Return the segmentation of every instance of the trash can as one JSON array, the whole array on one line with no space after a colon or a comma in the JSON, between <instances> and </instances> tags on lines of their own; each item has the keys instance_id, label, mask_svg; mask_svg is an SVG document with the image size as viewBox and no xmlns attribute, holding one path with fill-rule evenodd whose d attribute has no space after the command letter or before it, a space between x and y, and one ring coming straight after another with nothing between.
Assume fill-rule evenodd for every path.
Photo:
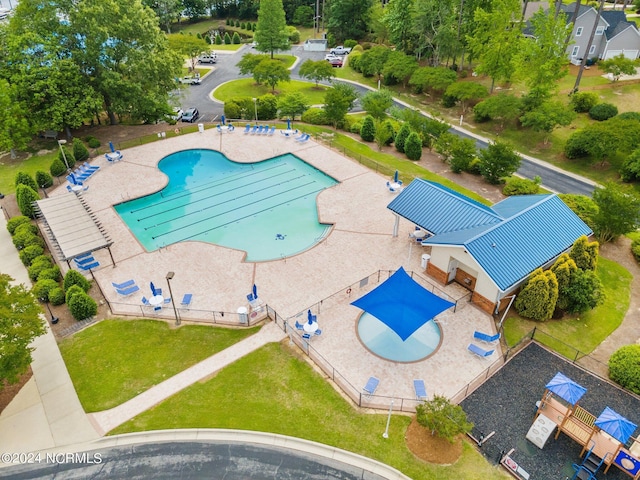
<instances>
[{"instance_id":1,"label":"trash can","mask_svg":"<svg viewBox=\"0 0 640 480\"><path fill-rule=\"evenodd\" d=\"M198 129L200 133L203 133L204 131L204 125L202 123L198 123Z\"/></svg>"},{"instance_id":2,"label":"trash can","mask_svg":"<svg viewBox=\"0 0 640 480\"><path fill-rule=\"evenodd\" d=\"M430 259L430 255L428 254L423 254L421 258L421 268L426 269L429 261Z\"/></svg>"},{"instance_id":3,"label":"trash can","mask_svg":"<svg viewBox=\"0 0 640 480\"><path fill-rule=\"evenodd\" d=\"M242 306L237 309L238 316L240 322L246 324L248 321L248 315L247 313L248 311L246 307Z\"/></svg>"}]
</instances>

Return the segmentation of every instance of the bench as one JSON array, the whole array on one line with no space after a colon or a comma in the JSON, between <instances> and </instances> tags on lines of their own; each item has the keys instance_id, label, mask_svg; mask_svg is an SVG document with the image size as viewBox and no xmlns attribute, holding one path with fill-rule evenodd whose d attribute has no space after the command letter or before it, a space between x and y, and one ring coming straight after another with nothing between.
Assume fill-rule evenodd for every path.
<instances>
[{"instance_id":1,"label":"bench","mask_svg":"<svg viewBox=\"0 0 640 480\"><path fill-rule=\"evenodd\" d=\"M51 130L47 130L42 134L43 138L48 139L52 139L57 140L58 136L58 132L56 131Z\"/></svg>"}]
</instances>

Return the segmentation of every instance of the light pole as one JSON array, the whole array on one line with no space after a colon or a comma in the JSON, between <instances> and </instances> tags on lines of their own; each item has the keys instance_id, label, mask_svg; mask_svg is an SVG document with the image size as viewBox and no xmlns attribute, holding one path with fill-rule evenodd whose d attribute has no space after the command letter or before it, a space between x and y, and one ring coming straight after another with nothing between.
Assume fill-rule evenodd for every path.
<instances>
[{"instance_id":1,"label":"light pole","mask_svg":"<svg viewBox=\"0 0 640 480\"><path fill-rule=\"evenodd\" d=\"M394 402L394 398L392 398L389 410L387 422L385 431L382 436L386 439L389 437L388 433L389 429L391 416L393 408Z\"/></svg>"},{"instance_id":2,"label":"light pole","mask_svg":"<svg viewBox=\"0 0 640 480\"><path fill-rule=\"evenodd\" d=\"M258 119L257 112L257 98L252 98L252 99L254 103L255 120L257 124Z\"/></svg>"},{"instance_id":3,"label":"light pole","mask_svg":"<svg viewBox=\"0 0 640 480\"><path fill-rule=\"evenodd\" d=\"M173 307L174 313L176 320L176 325L179 326L180 324L180 318L179 318L175 304L175 299L172 292L170 281L174 276L175 275L173 271L171 271L167 273L166 278Z\"/></svg>"},{"instance_id":4,"label":"light pole","mask_svg":"<svg viewBox=\"0 0 640 480\"><path fill-rule=\"evenodd\" d=\"M67 142L67 141L63 139L59 139L58 142L64 161L67 170L68 173L70 169L68 163L63 147Z\"/></svg>"},{"instance_id":5,"label":"light pole","mask_svg":"<svg viewBox=\"0 0 640 480\"><path fill-rule=\"evenodd\" d=\"M59 322L59 318L54 316L49 305L48 301L45 301L47 300L41 298L40 301L45 304L50 315L52 324L56 324Z\"/></svg>"}]
</instances>

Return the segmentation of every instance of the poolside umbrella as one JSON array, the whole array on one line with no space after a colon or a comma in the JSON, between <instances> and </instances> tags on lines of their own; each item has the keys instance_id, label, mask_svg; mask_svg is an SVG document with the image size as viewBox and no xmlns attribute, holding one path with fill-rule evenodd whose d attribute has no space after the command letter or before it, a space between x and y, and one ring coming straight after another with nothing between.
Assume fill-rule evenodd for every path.
<instances>
[{"instance_id":1,"label":"poolside umbrella","mask_svg":"<svg viewBox=\"0 0 640 480\"><path fill-rule=\"evenodd\" d=\"M222 125L225 125L225 121L226 121L225 115L222 115L221 117L221 121Z\"/></svg>"},{"instance_id":2,"label":"poolside umbrella","mask_svg":"<svg viewBox=\"0 0 640 480\"><path fill-rule=\"evenodd\" d=\"M252 290L254 299L257 299L258 297L257 292L257 288L256 284L253 284L253 286Z\"/></svg>"},{"instance_id":3,"label":"poolside umbrella","mask_svg":"<svg viewBox=\"0 0 640 480\"><path fill-rule=\"evenodd\" d=\"M150 282L150 288L153 295L154 296L156 296L156 290L154 285L153 282Z\"/></svg>"},{"instance_id":4,"label":"poolside umbrella","mask_svg":"<svg viewBox=\"0 0 640 480\"><path fill-rule=\"evenodd\" d=\"M586 392L586 389L564 375L562 373L558 372L553 378L545 387L546 388L555 394L572 405L575 405Z\"/></svg>"},{"instance_id":5,"label":"poolside umbrella","mask_svg":"<svg viewBox=\"0 0 640 480\"><path fill-rule=\"evenodd\" d=\"M394 176L394 183L397 183L398 181L398 172L396 169Z\"/></svg>"},{"instance_id":6,"label":"poolside umbrella","mask_svg":"<svg viewBox=\"0 0 640 480\"><path fill-rule=\"evenodd\" d=\"M604 410L594 422L595 425L624 444L631 436L637 427L637 425L633 423L610 408L606 406Z\"/></svg>"},{"instance_id":7,"label":"poolside umbrella","mask_svg":"<svg viewBox=\"0 0 640 480\"><path fill-rule=\"evenodd\" d=\"M111 152L115 152L116 151L114 146L112 142L110 140L109 142L109 146L111 150Z\"/></svg>"},{"instance_id":8,"label":"poolside umbrella","mask_svg":"<svg viewBox=\"0 0 640 480\"><path fill-rule=\"evenodd\" d=\"M287 130L291 130L291 122L290 118L287 118Z\"/></svg>"},{"instance_id":9,"label":"poolside umbrella","mask_svg":"<svg viewBox=\"0 0 640 480\"><path fill-rule=\"evenodd\" d=\"M77 180L74 174L75 173L71 173L69 176L73 184L77 185Z\"/></svg>"},{"instance_id":10,"label":"poolside umbrella","mask_svg":"<svg viewBox=\"0 0 640 480\"><path fill-rule=\"evenodd\" d=\"M308 320L309 324L311 324L313 320L313 316L310 309L308 311Z\"/></svg>"}]
</instances>

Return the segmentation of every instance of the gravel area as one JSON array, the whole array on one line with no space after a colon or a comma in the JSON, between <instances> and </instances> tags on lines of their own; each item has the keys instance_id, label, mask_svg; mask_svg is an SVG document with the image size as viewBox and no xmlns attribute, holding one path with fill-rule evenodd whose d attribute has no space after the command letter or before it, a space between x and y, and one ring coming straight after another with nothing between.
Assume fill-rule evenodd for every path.
<instances>
[{"instance_id":1,"label":"gravel area","mask_svg":"<svg viewBox=\"0 0 640 480\"><path fill-rule=\"evenodd\" d=\"M497 463L501 452L515 449L511 456L526 471L531 475L531 480L563 480L574 475L572 464L581 462L579 455L583 447L562 433L555 441L551 436L544 449L540 449L525 438L536 413L536 402L542 398L546 385L557 372L561 372L588 390L578 404L597 417L608 406L635 423L640 423L640 399L589 373L532 342L515 356L508 363L461 404L468 416L469 420L475 424L474 437L496 433L481 446L482 453L493 463ZM613 465L606 475L600 472L597 478L611 480L625 480L631 478Z\"/></svg>"}]
</instances>

